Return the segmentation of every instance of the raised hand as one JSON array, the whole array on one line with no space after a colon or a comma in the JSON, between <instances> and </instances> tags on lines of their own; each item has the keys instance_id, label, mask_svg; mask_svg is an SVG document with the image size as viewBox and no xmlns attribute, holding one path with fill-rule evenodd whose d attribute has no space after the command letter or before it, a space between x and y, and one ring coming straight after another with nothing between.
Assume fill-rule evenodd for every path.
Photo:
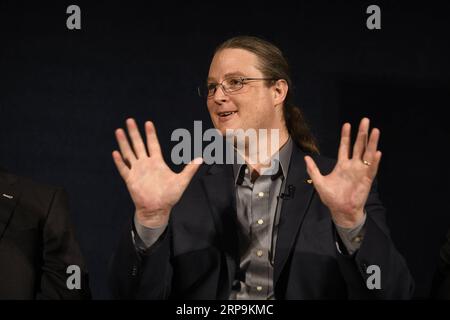
<instances>
[{"instance_id":1,"label":"raised hand","mask_svg":"<svg viewBox=\"0 0 450 320\"><path fill-rule=\"evenodd\" d=\"M195 159L185 166L183 170L179 173L175 173L168 167L163 158L153 122L148 121L145 123L146 145L144 144L134 119L127 119L126 123L132 146L131 147L123 129L117 129L115 132L120 151L115 150L112 154L115 164L127 187L135 206L135 212L138 222L143 225L149 227L154 228L165 225L169 219L169 215L173 206L178 202L189 183L202 162L201 158Z\"/></svg>"},{"instance_id":2,"label":"raised hand","mask_svg":"<svg viewBox=\"0 0 450 320\"><path fill-rule=\"evenodd\" d=\"M362 222L364 215L364 207L366 202L381 159L381 152L377 150L380 132L377 128L372 130L369 139L368 137L370 120L367 118L363 118L360 123L358 134L353 149L353 153L350 158L350 137L351 127L349 123L345 123L342 128L341 139L338 154L338 158L336 166L330 174L323 176L312 158L308 156L304 156L307 166L307 170L320 197L322 202L328 207L336 224L346 228L353 228Z\"/></svg>"}]
</instances>

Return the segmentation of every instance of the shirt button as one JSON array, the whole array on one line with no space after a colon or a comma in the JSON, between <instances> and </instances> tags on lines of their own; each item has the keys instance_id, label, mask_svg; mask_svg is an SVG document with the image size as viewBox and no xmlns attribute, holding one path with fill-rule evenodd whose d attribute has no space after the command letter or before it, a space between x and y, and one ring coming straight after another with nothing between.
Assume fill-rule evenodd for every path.
<instances>
[{"instance_id":1,"label":"shirt button","mask_svg":"<svg viewBox=\"0 0 450 320\"><path fill-rule=\"evenodd\" d=\"M263 219L260 219L256 222L260 225L262 225L264 223Z\"/></svg>"},{"instance_id":2,"label":"shirt button","mask_svg":"<svg viewBox=\"0 0 450 320\"><path fill-rule=\"evenodd\" d=\"M264 195L264 192L259 192L258 195L261 199Z\"/></svg>"},{"instance_id":3,"label":"shirt button","mask_svg":"<svg viewBox=\"0 0 450 320\"><path fill-rule=\"evenodd\" d=\"M262 286L257 286L256 289L258 291L262 291L263 287L262 289Z\"/></svg>"},{"instance_id":4,"label":"shirt button","mask_svg":"<svg viewBox=\"0 0 450 320\"><path fill-rule=\"evenodd\" d=\"M260 257L263 255L263 251L262 250L258 250L256 253L257 256Z\"/></svg>"},{"instance_id":5,"label":"shirt button","mask_svg":"<svg viewBox=\"0 0 450 320\"><path fill-rule=\"evenodd\" d=\"M360 243L362 241L362 237L361 236L357 236L352 240L356 243Z\"/></svg>"}]
</instances>

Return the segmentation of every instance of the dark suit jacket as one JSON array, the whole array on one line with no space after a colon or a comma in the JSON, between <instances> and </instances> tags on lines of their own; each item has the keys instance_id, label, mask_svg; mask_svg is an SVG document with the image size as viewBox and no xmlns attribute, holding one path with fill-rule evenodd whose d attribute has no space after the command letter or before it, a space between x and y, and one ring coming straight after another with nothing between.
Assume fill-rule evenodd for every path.
<instances>
[{"instance_id":1,"label":"dark suit jacket","mask_svg":"<svg viewBox=\"0 0 450 320\"><path fill-rule=\"evenodd\" d=\"M413 293L413 281L404 260L391 241L385 219L385 210L380 201L375 186L371 192L366 205L367 216L365 237L359 250L352 257L339 253L336 246L338 237L328 209L321 201L312 184L306 183L307 175L303 151L294 144L286 185L295 185L294 197L283 202L276 245L274 269L274 287L276 299L409 299ZM235 273L239 265L236 220L235 192L231 165L203 165L199 170L171 214L168 228L158 241L144 254L139 254L132 243L131 224L127 226L111 263L110 280L113 295L118 298L159 299L169 298L196 299L228 299ZM365 282L369 275L366 271L369 265L379 265L381 272L381 289L369 290ZM319 156L313 156L323 175L334 168L335 161Z\"/></svg>"},{"instance_id":2,"label":"dark suit jacket","mask_svg":"<svg viewBox=\"0 0 450 320\"><path fill-rule=\"evenodd\" d=\"M67 197L63 190L47 186L39 185L31 181L0 171L0 299L72 299L89 298L90 294L83 259L79 248L75 240L74 233L69 221ZM66 273L68 265L78 265L82 269L81 290L68 290L66 283L67 279L71 274Z\"/></svg>"}]
</instances>

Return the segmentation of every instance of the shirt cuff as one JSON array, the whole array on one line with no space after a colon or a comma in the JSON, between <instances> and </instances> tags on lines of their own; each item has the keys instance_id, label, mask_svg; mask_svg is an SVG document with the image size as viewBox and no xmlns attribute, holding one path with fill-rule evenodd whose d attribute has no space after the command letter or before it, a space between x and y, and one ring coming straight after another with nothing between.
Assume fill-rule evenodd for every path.
<instances>
[{"instance_id":1,"label":"shirt cuff","mask_svg":"<svg viewBox=\"0 0 450 320\"><path fill-rule=\"evenodd\" d=\"M335 223L336 228L339 235L348 253L351 255L359 249L363 240L365 231L365 224L367 215L364 210L364 214L363 221L359 225L353 228L345 228L340 226Z\"/></svg>"},{"instance_id":2,"label":"shirt cuff","mask_svg":"<svg viewBox=\"0 0 450 320\"><path fill-rule=\"evenodd\" d=\"M151 247L159 238L163 234L167 227L167 224L161 226L157 228L151 228L141 225L137 220L136 216L134 216L134 227L133 238L135 245L138 249L145 250Z\"/></svg>"}]
</instances>

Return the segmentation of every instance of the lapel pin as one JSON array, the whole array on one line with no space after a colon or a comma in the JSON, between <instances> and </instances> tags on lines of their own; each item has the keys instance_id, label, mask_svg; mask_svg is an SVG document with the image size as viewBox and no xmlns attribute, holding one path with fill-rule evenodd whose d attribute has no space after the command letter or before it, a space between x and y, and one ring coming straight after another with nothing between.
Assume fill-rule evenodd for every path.
<instances>
[{"instance_id":1,"label":"lapel pin","mask_svg":"<svg viewBox=\"0 0 450 320\"><path fill-rule=\"evenodd\" d=\"M4 194L3 192L2 196L9 199L13 199L13 196L12 195Z\"/></svg>"}]
</instances>

